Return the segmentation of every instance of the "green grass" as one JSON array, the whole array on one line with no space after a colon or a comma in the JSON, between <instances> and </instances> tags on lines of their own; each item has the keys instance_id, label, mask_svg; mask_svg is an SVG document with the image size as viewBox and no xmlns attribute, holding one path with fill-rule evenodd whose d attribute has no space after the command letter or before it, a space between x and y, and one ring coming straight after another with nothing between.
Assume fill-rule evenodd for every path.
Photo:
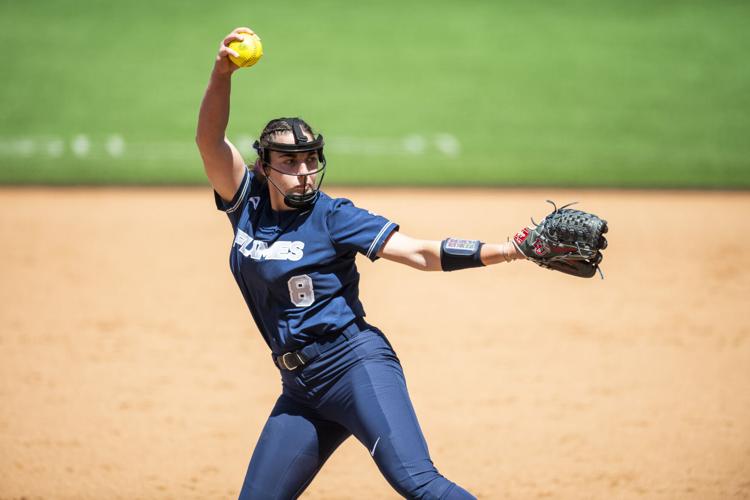
<instances>
[{"instance_id":1,"label":"green grass","mask_svg":"<svg viewBox=\"0 0 750 500\"><path fill-rule=\"evenodd\" d=\"M3 74L0 84L0 183L205 183L193 137L198 108L220 38L237 25L251 25L264 40L265 57L256 67L235 73L232 114L228 135L232 138L255 136L268 119L279 116L300 114L323 132L330 144L327 182L361 184L634 186L750 188L750 65L748 61L750 4L744 1L665 0L661 2L601 0L551 2L485 1L276 2L221 4L206 2L133 0L128 2L31 0L0 2L0 34ZM461 146L455 157L440 152L434 144L439 134L450 134ZM124 154L113 158L103 146L113 134L125 140ZM75 156L69 144L82 133L92 145L86 156ZM410 153L402 143L415 135L425 142L422 152Z\"/></svg>"}]
</instances>

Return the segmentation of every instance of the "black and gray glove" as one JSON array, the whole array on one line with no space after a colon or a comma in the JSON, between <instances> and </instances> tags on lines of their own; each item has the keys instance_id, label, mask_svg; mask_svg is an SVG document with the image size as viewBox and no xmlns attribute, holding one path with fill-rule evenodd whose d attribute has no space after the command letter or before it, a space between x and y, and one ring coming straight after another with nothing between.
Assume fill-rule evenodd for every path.
<instances>
[{"instance_id":1,"label":"black and gray glove","mask_svg":"<svg viewBox=\"0 0 750 500\"><path fill-rule=\"evenodd\" d=\"M549 199L555 210L548 215L537 225L532 218L533 228L524 228L514 236L513 242L517 249L530 260L543 267L579 277L590 278L598 271L604 278L599 266L603 257L601 251L607 247L607 239L603 236L608 230L607 222L594 214L568 208L572 203L559 208Z\"/></svg>"}]
</instances>

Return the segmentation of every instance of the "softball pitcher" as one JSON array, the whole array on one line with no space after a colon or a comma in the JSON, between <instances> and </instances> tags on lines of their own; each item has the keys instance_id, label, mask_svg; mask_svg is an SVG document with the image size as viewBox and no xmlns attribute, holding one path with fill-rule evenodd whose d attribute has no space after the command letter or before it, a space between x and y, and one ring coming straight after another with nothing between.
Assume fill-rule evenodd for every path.
<instances>
[{"instance_id":1,"label":"softball pitcher","mask_svg":"<svg viewBox=\"0 0 750 500\"><path fill-rule=\"evenodd\" d=\"M224 137L229 116L231 75L238 67L228 60L230 42L252 32L249 28L237 28L222 41L200 109L196 139L209 181L214 189L217 209L226 212L234 232L229 266L258 328L282 377L282 390L254 449L240 494L241 499L287 499L299 497L327 459L343 441L353 434L366 448L388 482L403 497L426 499L474 499L469 492L442 476L434 466L410 400L400 362L383 332L365 320L365 311L358 297L359 275L354 261L357 252L372 260L382 258L426 271L451 271L526 258L522 248L510 243L488 244L470 240L423 241L404 235L394 221L360 208L345 198L334 199L319 190L325 173L324 139L300 118L281 118L270 121L254 145L259 157L249 169L235 146Z\"/></svg>"}]
</instances>

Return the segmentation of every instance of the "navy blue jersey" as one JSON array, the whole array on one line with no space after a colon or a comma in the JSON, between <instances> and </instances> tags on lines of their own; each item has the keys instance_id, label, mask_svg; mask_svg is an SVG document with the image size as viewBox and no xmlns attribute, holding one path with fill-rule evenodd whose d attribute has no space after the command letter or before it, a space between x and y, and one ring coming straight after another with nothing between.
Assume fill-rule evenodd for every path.
<instances>
[{"instance_id":1,"label":"navy blue jersey","mask_svg":"<svg viewBox=\"0 0 750 500\"><path fill-rule=\"evenodd\" d=\"M354 263L357 251L374 261L387 238L399 226L385 218L354 206L351 201L341 198L333 199L321 192L317 202L309 209L282 211L272 211L268 189L249 169L233 199L227 203L215 192L217 208L227 213L234 230L234 237L230 255L230 267L258 328L274 354L295 350L319 337L339 331L365 313L358 296L359 274Z\"/></svg>"}]
</instances>

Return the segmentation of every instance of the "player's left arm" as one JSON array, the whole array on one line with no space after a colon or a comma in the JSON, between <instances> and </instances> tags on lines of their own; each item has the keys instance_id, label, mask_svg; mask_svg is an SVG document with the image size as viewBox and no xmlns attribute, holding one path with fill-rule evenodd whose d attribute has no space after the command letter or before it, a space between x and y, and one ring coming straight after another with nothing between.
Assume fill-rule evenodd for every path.
<instances>
[{"instance_id":1,"label":"player's left arm","mask_svg":"<svg viewBox=\"0 0 750 500\"><path fill-rule=\"evenodd\" d=\"M388 260L407 265L416 269L426 271L439 271L444 270L445 255L444 243L440 241L415 239L395 230L382 246L377 255ZM479 260L474 267L489 265L527 258L510 242L496 244L487 243L480 246L477 256ZM471 240L452 240L456 242L467 241L463 246L468 246ZM461 246L460 242L453 246Z\"/></svg>"}]
</instances>

